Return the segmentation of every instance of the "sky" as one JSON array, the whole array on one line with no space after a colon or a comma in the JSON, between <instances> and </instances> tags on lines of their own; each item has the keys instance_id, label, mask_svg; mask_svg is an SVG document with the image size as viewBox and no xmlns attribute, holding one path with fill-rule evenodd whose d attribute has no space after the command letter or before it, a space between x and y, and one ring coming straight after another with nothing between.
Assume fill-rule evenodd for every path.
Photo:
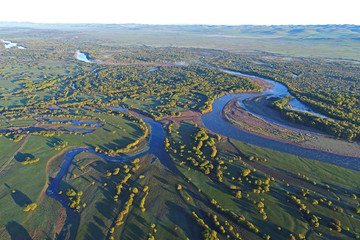
<instances>
[{"instance_id":1,"label":"sky","mask_svg":"<svg viewBox=\"0 0 360 240\"><path fill-rule=\"evenodd\" d=\"M184 0L178 1L168 0L48 0L13 0L1 4L0 22L26 22L49 23L130 23L153 24L198 24L221 25L240 25L245 24L264 25L305 24L353 24L360 25L359 9L358 4L359 0L239 0Z\"/></svg>"}]
</instances>

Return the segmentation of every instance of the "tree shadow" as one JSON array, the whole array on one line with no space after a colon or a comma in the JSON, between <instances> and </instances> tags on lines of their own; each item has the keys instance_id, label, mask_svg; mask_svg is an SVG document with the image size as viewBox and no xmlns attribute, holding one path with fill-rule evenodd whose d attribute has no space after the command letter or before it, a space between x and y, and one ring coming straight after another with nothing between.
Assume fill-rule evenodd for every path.
<instances>
[{"instance_id":1,"label":"tree shadow","mask_svg":"<svg viewBox=\"0 0 360 240\"><path fill-rule=\"evenodd\" d=\"M47 145L50 147L54 147L56 143L60 142L61 140L62 139L55 137L53 137L47 140Z\"/></svg>"},{"instance_id":2,"label":"tree shadow","mask_svg":"<svg viewBox=\"0 0 360 240\"><path fill-rule=\"evenodd\" d=\"M163 178L162 178L158 176L152 176L159 181L164 184L168 184L168 181Z\"/></svg>"},{"instance_id":3,"label":"tree shadow","mask_svg":"<svg viewBox=\"0 0 360 240\"><path fill-rule=\"evenodd\" d=\"M137 240L146 239L144 231L135 224L133 223L131 223L128 227L129 230L131 234L132 238L132 239Z\"/></svg>"},{"instance_id":4,"label":"tree shadow","mask_svg":"<svg viewBox=\"0 0 360 240\"><path fill-rule=\"evenodd\" d=\"M99 212L101 214L106 218L108 219L112 219L115 217L114 212L115 207L114 200L110 199L103 199L103 201L95 203L95 207Z\"/></svg>"},{"instance_id":5,"label":"tree shadow","mask_svg":"<svg viewBox=\"0 0 360 240\"><path fill-rule=\"evenodd\" d=\"M63 191L64 193L69 189L74 189L76 191L78 190L73 186L67 182L66 181L66 180L61 179L59 182L58 187L59 191Z\"/></svg>"},{"instance_id":6,"label":"tree shadow","mask_svg":"<svg viewBox=\"0 0 360 240\"><path fill-rule=\"evenodd\" d=\"M198 192L191 191L189 188L183 190L186 191L191 197L193 199L204 202L207 202L207 200L203 198L203 195L198 193Z\"/></svg>"},{"instance_id":7,"label":"tree shadow","mask_svg":"<svg viewBox=\"0 0 360 240\"><path fill-rule=\"evenodd\" d=\"M175 192L170 190L167 188L163 186L160 187L166 191L171 194L175 194Z\"/></svg>"},{"instance_id":8,"label":"tree shadow","mask_svg":"<svg viewBox=\"0 0 360 240\"><path fill-rule=\"evenodd\" d=\"M11 238L11 240L32 240L32 239L26 229L18 223L14 221L10 221L12 222L8 222L6 226L6 230L7 230Z\"/></svg>"},{"instance_id":9,"label":"tree shadow","mask_svg":"<svg viewBox=\"0 0 360 240\"><path fill-rule=\"evenodd\" d=\"M107 164L103 164L103 162L101 161L97 161L90 164L90 166L95 170L98 172L101 172L102 173L106 171L107 169L108 171L108 167Z\"/></svg>"},{"instance_id":10,"label":"tree shadow","mask_svg":"<svg viewBox=\"0 0 360 240\"><path fill-rule=\"evenodd\" d=\"M118 149L123 148L127 146L127 144L132 143L134 140L128 137L123 137L120 139L116 139L111 142L103 144L103 146L107 149Z\"/></svg>"},{"instance_id":11,"label":"tree shadow","mask_svg":"<svg viewBox=\"0 0 360 240\"><path fill-rule=\"evenodd\" d=\"M95 222L100 226L104 227L105 225L106 224L102 221L104 220L102 220L96 216L93 217Z\"/></svg>"},{"instance_id":12,"label":"tree shadow","mask_svg":"<svg viewBox=\"0 0 360 240\"><path fill-rule=\"evenodd\" d=\"M223 188L222 188L220 184L216 184L212 182L207 182L206 184L212 187L213 188L214 188L225 194L230 194L231 196L232 192L230 190Z\"/></svg>"},{"instance_id":13,"label":"tree shadow","mask_svg":"<svg viewBox=\"0 0 360 240\"><path fill-rule=\"evenodd\" d=\"M29 197L19 190L15 190L17 189L13 190L14 191L16 192L12 192L11 195L15 203L21 207L24 207L31 203L32 203L32 202Z\"/></svg>"},{"instance_id":14,"label":"tree shadow","mask_svg":"<svg viewBox=\"0 0 360 240\"><path fill-rule=\"evenodd\" d=\"M93 149L97 148L96 147L96 146L89 143L84 142L86 143L84 144ZM100 145L97 146L100 147Z\"/></svg>"},{"instance_id":15,"label":"tree shadow","mask_svg":"<svg viewBox=\"0 0 360 240\"><path fill-rule=\"evenodd\" d=\"M171 229L165 225L160 223L159 226L160 226L166 230L167 232L175 237L179 237L177 233L172 229ZM174 224L175 226L177 225L175 224Z\"/></svg>"},{"instance_id":16,"label":"tree shadow","mask_svg":"<svg viewBox=\"0 0 360 240\"><path fill-rule=\"evenodd\" d=\"M197 225L191 224L194 222L193 221L190 214L181 206L171 201L166 201L165 204L169 209L169 211L167 215L166 216L172 223L180 228L189 235L190 239L200 239L200 234L201 230ZM172 230L168 232L170 233L176 237L177 233ZM199 213L199 209L194 209L191 210L193 210Z\"/></svg>"},{"instance_id":17,"label":"tree shadow","mask_svg":"<svg viewBox=\"0 0 360 240\"><path fill-rule=\"evenodd\" d=\"M95 223L91 222L90 222L87 227L87 233L85 239L92 240L104 239L105 237L104 233L103 232Z\"/></svg>"},{"instance_id":18,"label":"tree shadow","mask_svg":"<svg viewBox=\"0 0 360 240\"><path fill-rule=\"evenodd\" d=\"M146 226L146 220L141 216L132 212L132 214L136 220L136 221L140 223L144 226Z\"/></svg>"},{"instance_id":19,"label":"tree shadow","mask_svg":"<svg viewBox=\"0 0 360 240\"><path fill-rule=\"evenodd\" d=\"M26 159L26 158L30 157L28 158L33 159L35 158L34 155L28 153L24 153L18 152L14 157L16 161L20 162L24 162Z\"/></svg>"},{"instance_id":20,"label":"tree shadow","mask_svg":"<svg viewBox=\"0 0 360 240\"><path fill-rule=\"evenodd\" d=\"M107 128L103 127L102 129L105 131L110 132L112 132Z\"/></svg>"}]
</instances>

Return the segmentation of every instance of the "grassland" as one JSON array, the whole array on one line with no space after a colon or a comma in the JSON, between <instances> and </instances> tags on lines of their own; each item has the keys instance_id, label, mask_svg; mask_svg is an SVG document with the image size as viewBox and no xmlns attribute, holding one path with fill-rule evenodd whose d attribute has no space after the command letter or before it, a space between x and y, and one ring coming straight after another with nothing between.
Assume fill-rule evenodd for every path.
<instances>
[{"instance_id":1,"label":"grassland","mask_svg":"<svg viewBox=\"0 0 360 240\"><path fill-rule=\"evenodd\" d=\"M321 239L319 233L325 235L330 239L337 237L352 239L359 230L358 226L359 220L354 214L353 208L358 202L350 196L358 190L358 172L340 168L327 164L261 148L229 139L224 139L216 145L219 151L219 158L223 159L226 171L223 180L219 183L211 173L207 175L198 170L196 166L192 168L186 160L189 155L180 156L176 154L169 154L179 159L175 162L180 171L207 196L214 199L224 207L244 216L256 226L261 226L262 231L277 239L288 239L289 234L297 235L302 234L308 239ZM298 194L301 189L310 189L310 194L302 200L312 213L321 217L320 227L310 230L307 221L289 201L289 196ZM195 132L194 125L187 123L182 123L172 129L174 138L169 141L188 143L192 141L189 137ZM253 193L251 186L256 179L261 179L265 177L274 178L270 185L270 191L262 194ZM341 219L345 229L354 229L349 231L344 231L342 235L329 231L328 225L332 218ZM332 201L334 205L344 207L344 213L339 213L334 211L322 204L313 205L312 200L324 198ZM265 205L265 209L268 219L264 221L253 202L259 202L262 198ZM234 196L234 192L230 190L230 185L235 185L241 190L243 198L237 200ZM252 169L251 177L247 180L241 176L244 169ZM241 161L232 160L238 156L242 157ZM242 180L242 184L238 185L239 175ZM184 148L184 154L188 148ZM348 184L349 180L354 184ZM280 232L277 227L282 228ZM249 185L245 184L248 180Z\"/></svg>"},{"instance_id":2,"label":"grassland","mask_svg":"<svg viewBox=\"0 0 360 240\"><path fill-rule=\"evenodd\" d=\"M220 183L213 174L205 174L197 168L186 163L187 149L192 149L193 137L198 128L189 122L172 123L168 137L171 144L169 151L177 170L171 172L160 163L154 156L146 155L138 162L111 163L94 154L83 152L75 157L67 173L60 184L60 189L64 194L69 189L83 192L80 211L76 212L72 223L78 226L77 239L102 239L112 236L116 239L143 239L150 236L165 239L199 239L203 230L201 226L196 225L192 217L192 212L196 212L212 229L217 229L208 214L216 214L221 222L227 220L234 228L226 234L239 233L239 237L254 239L262 237L250 232L244 227L233 222L225 213L218 210L210 203L212 199L224 208L245 217L248 221L261 228L261 233L280 239L288 239L291 233L295 236L301 234L310 239L322 239L320 235L332 238L352 239L359 230L359 220L353 210L357 202L351 195L358 190L359 174L354 171L257 147L223 137L216 145L218 152L218 158L222 159L223 179ZM18 236L53 236L61 230L65 215L59 204L36 191L42 189L46 180L39 178L38 174L22 171L26 166L18 166L16 173L34 177L21 180L9 172L4 180L23 199L37 200L43 214L39 216L40 208L29 214L22 211L23 208L15 204L4 216L13 221L5 223L8 231L13 237ZM320 226L309 231L309 224L302 214L289 200L289 196L298 196L301 189L311 190L305 197L300 197L310 212L321 217ZM134 201L122 225L109 234L118 214L122 209L130 194L136 192ZM54 175L57 164L61 164L63 160L61 152L49 163L53 166L44 166L44 176ZM257 193L252 190L257 188L253 181L270 179L270 191L263 193ZM328 225L332 218L341 220L343 232L339 233L329 230ZM313 205L313 200L325 199L332 201L332 206L342 206L343 213L336 212L323 203ZM119 197L115 198L117 184L130 172L132 177L124 184ZM258 212L258 206L253 201L265 203L266 221ZM149 188L144 207L146 211L142 212L140 203L145 194L145 186ZM234 197L234 190L229 186L234 186L243 193L241 199ZM2 199L4 205L12 200L8 199L12 195L9 187L8 192ZM46 155L46 149L38 149L38 155L42 160ZM39 165L30 165L28 171L39 171ZM35 232L39 225L49 230L42 233ZM241 176L245 169L251 169L251 173L246 178ZM37 146L44 137L34 136ZM26 228L19 228L20 222L26 223ZM220 239L227 236L217 232ZM182 152L180 146L184 144L187 145ZM209 150L203 149L205 155L209 154ZM120 173L113 174L118 167ZM179 184L183 188L177 191ZM48 223L57 222L56 226ZM46 161L39 162L44 165ZM18 188L15 185L24 187Z\"/></svg>"},{"instance_id":3,"label":"grassland","mask_svg":"<svg viewBox=\"0 0 360 240\"><path fill-rule=\"evenodd\" d=\"M176 26L123 24L125 25L101 25L83 26L83 30L78 26L67 25L49 26L54 29L65 29L69 32L62 33L64 36L71 35L71 31L83 31L83 35L79 36L77 42L81 44L81 40L90 39L101 41L103 46L134 45L142 45L162 47L169 46L200 48L217 49L233 51L259 51L279 53L286 55L299 56L325 57L355 59L359 60L358 55L356 53L359 49L359 27L355 25L333 25L311 26L208 26L201 25L187 26ZM41 25L34 25L30 27L38 28L40 33L49 27L45 24ZM8 32L8 36L17 38L20 30L13 28L12 33ZM93 31L86 31L90 27ZM27 35L32 36L31 31Z\"/></svg>"},{"instance_id":4,"label":"grassland","mask_svg":"<svg viewBox=\"0 0 360 240\"><path fill-rule=\"evenodd\" d=\"M98 147L105 150L115 145L124 147L128 144L134 142L142 133L138 125L118 116L109 116L103 115L103 127L97 129L92 133L73 135L75 134L62 134L52 137L37 136L32 135L22 149L17 153L12 161L2 170L0 182L2 186L0 204L4 209L1 213L1 217L2 221L0 225L4 226L1 231L0 238L5 240L10 235L15 239L19 231L25 234L28 230L34 236L43 237L47 235L54 236L59 230L59 226L52 224L59 221L59 225L63 224L61 216L65 217L60 204L45 195L46 186L50 180L49 175L53 176L59 169L61 162L57 162L68 149L60 150L54 150L53 146L54 142L63 141L68 142L70 146ZM0 140L9 147L0 149L3 151L1 162L5 162L12 153L18 148L22 141L15 143L3 136ZM38 205L38 209L32 213L24 212L24 207L35 201ZM22 164L26 157L34 157L39 158L39 162L27 165ZM47 229L46 233L37 231L40 229ZM24 229L24 225L27 231L21 231L18 229ZM105 146L99 143L106 143ZM57 164L51 162L55 160ZM56 127L55 123L52 127Z\"/></svg>"},{"instance_id":5,"label":"grassland","mask_svg":"<svg viewBox=\"0 0 360 240\"><path fill-rule=\"evenodd\" d=\"M71 169L61 185L61 189L65 190L70 187L84 192L83 201L87 204L80 212L81 216L79 226L78 234L76 239L102 239L109 236L109 230L113 225L114 219L134 188L139 189L132 207L126 218L125 223L120 227L116 227L116 231L112 234L117 238L132 239L145 239L151 231L151 224L156 224L157 231L155 236L162 236L162 238L172 239L197 238L199 235L199 230L191 226L191 218L183 211L189 207L184 202L176 191L176 184L187 184L182 178L175 176L167 170L152 156L148 155L143 157L141 161L141 167L134 172L130 171L132 175L116 202L113 200L116 194L115 187L126 174L123 172L125 164L130 167L129 163L114 163L110 164L93 155L84 154L77 156ZM146 199L145 205L146 211L142 212L139 206L140 201L144 194L142 190L148 185L149 193ZM120 174L114 176L106 177L106 172L112 172L117 168L121 168ZM182 228L175 229L178 224Z\"/></svg>"},{"instance_id":6,"label":"grassland","mask_svg":"<svg viewBox=\"0 0 360 240\"><path fill-rule=\"evenodd\" d=\"M259 86L248 79L224 73L214 67L251 71L270 77L276 74L298 94L314 85L341 95L335 104L341 106L344 114L351 106L357 107L356 95L359 90L359 26L260 26L256 27L111 25L33 25L8 27L0 22L1 37L26 46L26 50L0 48L0 147L0 200L0 239L60 239L114 239L305 239L360 239L359 190L360 174L355 171L258 147L208 132L200 121L201 114L211 110L213 100L227 93L260 90ZM161 161L153 155L145 154L134 160L125 162L111 162L104 159L117 155L128 155L148 147L150 126L130 115L112 109L123 105L160 121L167 134L163 143L168 156ZM64 208L59 202L46 194L46 190L59 172L68 151L79 147L92 149L103 154L83 152L75 156L59 185L60 195L69 206ZM298 143L311 139L284 131L277 135ZM78 62L73 55L80 49L96 62L90 63ZM270 137L267 129L256 128L247 122L249 129ZM95 123L75 125L68 120L90 121ZM38 204L34 210L25 212L26 207L33 203ZM67 123L49 122L49 119L67 120ZM298 78L292 78L290 73L297 73Z\"/></svg>"}]
</instances>

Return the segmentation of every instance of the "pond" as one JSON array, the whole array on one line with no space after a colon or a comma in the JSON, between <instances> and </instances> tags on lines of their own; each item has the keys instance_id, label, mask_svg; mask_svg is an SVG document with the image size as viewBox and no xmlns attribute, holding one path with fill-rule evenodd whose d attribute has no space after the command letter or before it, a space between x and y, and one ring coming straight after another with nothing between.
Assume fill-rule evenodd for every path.
<instances>
[{"instance_id":1,"label":"pond","mask_svg":"<svg viewBox=\"0 0 360 240\"><path fill-rule=\"evenodd\" d=\"M91 62L88 58L86 54L81 52L78 50L76 52L76 58L81 61L88 63L92 63Z\"/></svg>"}]
</instances>

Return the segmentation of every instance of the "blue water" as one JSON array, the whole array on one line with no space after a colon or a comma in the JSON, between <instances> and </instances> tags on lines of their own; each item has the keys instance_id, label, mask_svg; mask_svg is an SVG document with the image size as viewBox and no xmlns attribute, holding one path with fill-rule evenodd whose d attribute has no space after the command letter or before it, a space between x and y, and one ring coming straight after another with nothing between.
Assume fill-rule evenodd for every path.
<instances>
[{"instance_id":1,"label":"blue water","mask_svg":"<svg viewBox=\"0 0 360 240\"><path fill-rule=\"evenodd\" d=\"M91 62L87 57L86 54L83 53L78 50L76 53L76 58L81 61L88 63L92 63Z\"/></svg>"},{"instance_id":2,"label":"blue water","mask_svg":"<svg viewBox=\"0 0 360 240\"><path fill-rule=\"evenodd\" d=\"M74 157L78 154L82 152L89 152L97 155L103 158L108 161L115 162L121 162L131 160L139 157L146 154L153 154L159 159L162 164L170 169L174 168L170 163L169 159L165 150L163 146L163 142L165 137L165 132L161 124L153 120L143 118L139 116L145 123L150 124L151 130L148 143L146 148L139 152L130 155L126 155L118 157L111 157L104 154L98 153L94 150L89 148L81 148L75 149L68 151L65 155L65 159L62 165L61 164L61 169L56 176L49 186L46 193L57 200L65 207L67 207L67 201L60 197L58 188L58 184L61 179L66 173ZM120 108L113 108L124 111L126 109Z\"/></svg>"},{"instance_id":3,"label":"blue water","mask_svg":"<svg viewBox=\"0 0 360 240\"><path fill-rule=\"evenodd\" d=\"M343 156L318 150L309 149L278 141L269 139L259 136L253 135L235 128L228 124L221 118L220 113L226 104L231 100L239 97L243 100L256 95L256 94L243 93L245 94L228 94L214 101L212 107L213 111L201 117L205 127L214 132L243 142L294 155L332 164L343 167L360 171L360 158ZM134 159L146 154L152 154L158 158L162 164L171 170L174 169L163 146L163 142L165 138L165 132L161 124L155 121L139 117L146 123L150 125L151 130L147 147L141 151L131 155L116 157L111 157L100 154L91 149L85 148L80 148L72 150L66 153L64 162L61 166L61 169L52 182L50 183L46 192L48 196L53 198L60 202L67 212L67 217L66 222L57 239L63 239L69 230L74 236L78 230L70 223L75 213L67 207L67 201L60 196L58 186L60 181L67 171L74 157L81 152L86 151L90 152L112 162L120 162ZM258 95L272 94L272 96L278 96L289 95L287 88L283 85L274 81L263 79L274 84L274 88L266 92L257 94ZM303 109L305 111L311 111L300 102L292 102L293 108ZM82 61L85 59L89 61L85 55L81 55L76 58ZM118 106L117 110L122 112L127 110ZM227 71L234 74L245 75L240 73ZM79 122L79 125L86 122Z\"/></svg>"},{"instance_id":4,"label":"blue water","mask_svg":"<svg viewBox=\"0 0 360 240\"><path fill-rule=\"evenodd\" d=\"M26 49L26 48L22 46L18 46L18 44L14 42L3 40L0 41L3 42L5 44L5 48L8 49L16 47L19 49Z\"/></svg>"},{"instance_id":5,"label":"blue water","mask_svg":"<svg viewBox=\"0 0 360 240\"><path fill-rule=\"evenodd\" d=\"M163 165L170 169L173 169L173 165L170 162L166 152L163 146L163 144L165 137L165 132L161 124L160 123L153 120L137 116L137 117L141 119L146 123L150 125L151 132L147 146L149 149L145 152L142 154L152 154L156 156L160 161ZM121 107L117 107L113 109L115 109L123 112L127 110L127 109Z\"/></svg>"},{"instance_id":6,"label":"blue water","mask_svg":"<svg viewBox=\"0 0 360 240\"><path fill-rule=\"evenodd\" d=\"M312 114L323 118L327 118L327 116L325 116L314 111L305 105L293 96L290 93L288 89L285 85L275 81L268 79L259 77L252 75L244 74L240 72L238 72L227 70L222 70L228 73L241 76L250 77L261 79L273 85L273 88L269 90L264 91L260 93L256 93L249 95L249 97L242 98L238 101L244 108L243 100L250 97L258 96L262 96L266 95L268 97L273 97L282 98L288 95L292 96L293 100L289 101L293 110L311 113ZM245 109L248 110L249 112L249 109Z\"/></svg>"},{"instance_id":7,"label":"blue water","mask_svg":"<svg viewBox=\"0 0 360 240\"><path fill-rule=\"evenodd\" d=\"M298 156L332 164L343 167L355 170L360 171L360 158L344 156L339 155L319 150L311 149L306 148L270 139L245 132L230 125L223 120L220 114L225 105L231 100L240 97L241 99L246 98L251 94L246 93L242 94L228 94L214 101L211 112L202 116L201 118L206 128L214 132L243 142L252 144L256 146L263 147L281 152L292 154Z\"/></svg>"},{"instance_id":8,"label":"blue water","mask_svg":"<svg viewBox=\"0 0 360 240\"><path fill-rule=\"evenodd\" d=\"M81 148L75 149L68 151L65 155L65 159L62 165L60 170L56 176L51 182L46 190L46 194L51 197L60 202L62 206L66 209L67 217L64 225L57 239L64 239L69 231L74 235L78 231L72 223L73 218L76 214L68 207L68 203L66 199L62 198L59 194L59 183L63 177L67 172L70 165L74 157L78 154L82 152L89 152L97 155L108 161L113 162L120 162L132 160L136 158L140 157L146 154L152 154L157 157L164 166L171 170L175 170L169 159L165 150L163 146L163 142L165 138L165 132L161 124L153 120L143 118L139 116L145 123L150 124L151 130L148 143L146 147L142 150L136 153L130 155L126 155L117 157L111 157L100 153L96 153L95 150L88 148ZM126 109L119 107L114 109L124 112ZM83 120L80 124L85 123ZM95 123L93 122L85 122L88 123ZM68 121L67 119L62 121Z\"/></svg>"}]
</instances>

